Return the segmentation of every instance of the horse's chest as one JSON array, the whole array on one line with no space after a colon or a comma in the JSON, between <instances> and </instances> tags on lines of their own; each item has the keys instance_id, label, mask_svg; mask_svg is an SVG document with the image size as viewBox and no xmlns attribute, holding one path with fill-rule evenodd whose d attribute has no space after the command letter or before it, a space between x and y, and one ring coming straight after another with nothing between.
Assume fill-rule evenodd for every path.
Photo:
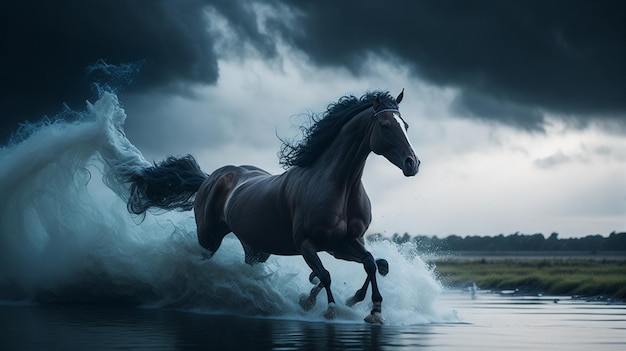
<instances>
[{"instance_id":1,"label":"horse's chest","mask_svg":"<svg viewBox=\"0 0 626 351\"><path fill-rule=\"evenodd\" d=\"M294 237L296 244L305 239L313 239L320 248L333 248L352 239L361 237L369 225L371 214L368 200L361 187L353 188L321 188L317 186L298 187L301 192L290 199L296 200L291 203L294 214L292 218L294 229Z\"/></svg>"},{"instance_id":2,"label":"horse's chest","mask_svg":"<svg viewBox=\"0 0 626 351\"><path fill-rule=\"evenodd\" d=\"M344 206L327 205L317 207L307 214L305 214L308 223L306 231L317 237L321 242L330 243L335 243L342 242L362 236L369 225L369 215L354 210L350 211Z\"/></svg>"}]
</instances>

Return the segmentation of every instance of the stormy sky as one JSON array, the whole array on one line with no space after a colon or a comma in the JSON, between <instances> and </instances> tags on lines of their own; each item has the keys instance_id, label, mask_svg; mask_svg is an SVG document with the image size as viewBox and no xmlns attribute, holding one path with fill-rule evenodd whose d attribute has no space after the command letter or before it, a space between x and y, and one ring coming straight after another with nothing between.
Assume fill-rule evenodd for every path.
<instances>
[{"instance_id":1,"label":"stormy sky","mask_svg":"<svg viewBox=\"0 0 626 351\"><path fill-rule=\"evenodd\" d=\"M370 158L364 181L374 206L372 231L421 233L429 235L557 232L565 236L626 230L626 64L626 6L620 1L236 1L71 0L60 2L3 2L0 7L2 41L0 99L3 145L21 122L55 115L67 107L79 111L96 98L94 83L114 85L127 112L127 135L147 157L157 160L171 154L195 154L207 172L226 163L251 163L280 173L276 156L280 143L277 136L294 136L305 113L323 111L327 104L346 94L361 95L369 90L407 91L401 109L410 125L409 135L423 164L419 176L407 180L382 158Z\"/></svg>"}]
</instances>

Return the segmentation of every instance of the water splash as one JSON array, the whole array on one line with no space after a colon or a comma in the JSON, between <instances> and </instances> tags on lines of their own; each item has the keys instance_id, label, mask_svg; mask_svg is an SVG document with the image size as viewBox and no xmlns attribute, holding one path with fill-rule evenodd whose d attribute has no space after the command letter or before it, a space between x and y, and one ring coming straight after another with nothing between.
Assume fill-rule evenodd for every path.
<instances>
[{"instance_id":1,"label":"water splash","mask_svg":"<svg viewBox=\"0 0 626 351\"><path fill-rule=\"evenodd\" d=\"M159 308L174 308L206 313L221 313L251 316L321 320L327 303L322 293L312 311L304 312L297 303L300 295L312 287L307 278L310 271L301 257L271 257L266 264L250 266L243 263L243 251L235 236L229 235L211 260L203 259L203 250L197 243L192 212L170 212L146 215L142 221L129 214L124 200L127 196L126 177L134 171L149 164L125 136L123 126L126 116L115 94L104 91L98 100L72 122L57 120L28 125L12 143L0 149L0 193L4 196L0 206L0 300L46 302L96 302L127 303ZM390 263L390 273L378 281L384 298L383 313L388 321L397 324L429 323L449 320L451 315L448 309L437 304L442 288L430 269L408 244L399 246L387 241L369 243L369 248L376 257L385 257ZM334 293L339 302L347 300L363 283L366 275L361 265L337 260L323 253L322 260L332 275ZM367 299L351 308L338 304L338 321L361 321L371 308Z\"/></svg>"}]
</instances>

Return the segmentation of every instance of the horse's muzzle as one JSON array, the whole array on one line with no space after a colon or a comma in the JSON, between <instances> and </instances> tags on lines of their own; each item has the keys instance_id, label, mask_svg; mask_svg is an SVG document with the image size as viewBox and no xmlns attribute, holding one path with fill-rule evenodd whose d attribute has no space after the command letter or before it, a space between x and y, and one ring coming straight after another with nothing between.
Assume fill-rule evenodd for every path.
<instances>
[{"instance_id":1,"label":"horse's muzzle","mask_svg":"<svg viewBox=\"0 0 626 351\"><path fill-rule=\"evenodd\" d=\"M407 157L405 160L402 170L403 170L403 174L408 177L409 176L413 176L417 174L419 169L420 161L419 159L412 157Z\"/></svg>"}]
</instances>

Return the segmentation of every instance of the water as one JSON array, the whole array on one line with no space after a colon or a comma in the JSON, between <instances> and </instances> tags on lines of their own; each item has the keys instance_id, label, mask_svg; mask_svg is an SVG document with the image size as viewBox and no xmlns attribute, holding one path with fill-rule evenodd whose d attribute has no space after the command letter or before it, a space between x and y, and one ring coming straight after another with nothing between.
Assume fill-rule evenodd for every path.
<instances>
[{"instance_id":1,"label":"water","mask_svg":"<svg viewBox=\"0 0 626 351\"><path fill-rule=\"evenodd\" d=\"M400 325L392 322L386 325L373 325L352 321L314 321L272 318L255 318L114 305L62 305L8 306L0 307L1 350L58 350L79 349L102 350L129 349L162 350L208 349L223 350L480 350L626 350L626 304L593 303L561 297L528 298L520 297L503 297L488 293L479 293L473 300L469 294L444 293L441 300L456 310L459 318L458 322Z\"/></svg>"},{"instance_id":2,"label":"water","mask_svg":"<svg viewBox=\"0 0 626 351\"><path fill-rule=\"evenodd\" d=\"M624 311L621 305L605 306L566 301L504 299L480 293L477 299L446 293L430 266L420 259L420 253L409 243L399 246L385 240L367 244L374 257L388 259L391 273L379 280L386 326L371 326L362 322L372 306L368 300L349 308L339 302L336 321L328 322L322 316L326 307L323 295L312 311L304 312L296 301L312 287L307 278L310 271L301 257L271 257L265 264L250 266L243 263L243 251L237 239L229 235L213 258L205 259L203 250L197 243L194 220L190 212L164 212L138 217L129 215L124 200L128 193L124 178L135 169L149 164L122 132L126 114L113 93L105 93L83 113L75 114L72 121L48 121L25 127L21 135L0 150L0 299L0 350L135 349L277 349L415 349L418 345L435 349L580 349L594 346L603 349L624 349ZM338 301L346 301L362 285L366 275L361 265L337 260L323 253L321 259L333 277L333 291Z\"/></svg>"},{"instance_id":3,"label":"water","mask_svg":"<svg viewBox=\"0 0 626 351\"><path fill-rule=\"evenodd\" d=\"M624 350L626 346L626 305L588 302L564 297L501 297L495 294L478 294L475 300L454 299L454 303L462 319L469 324L462 326L454 326L450 332L453 345L467 349L483 350L492 349L543 350ZM447 349L444 347L434 347L434 349Z\"/></svg>"}]
</instances>

